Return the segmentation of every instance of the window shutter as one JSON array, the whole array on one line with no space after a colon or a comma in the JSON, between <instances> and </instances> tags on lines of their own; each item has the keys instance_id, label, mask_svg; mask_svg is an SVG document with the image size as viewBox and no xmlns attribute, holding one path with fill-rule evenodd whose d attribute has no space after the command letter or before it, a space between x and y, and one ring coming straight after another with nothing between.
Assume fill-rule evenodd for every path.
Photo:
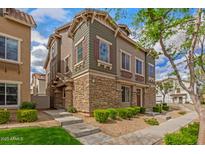
<instances>
[{"instance_id":1,"label":"window shutter","mask_svg":"<svg viewBox=\"0 0 205 154\"><path fill-rule=\"evenodd\" d=\"M96 38L94 41L94 53L96 61L98 58L99 60L99 39Z\"/></svg>"},{"instance_id":2,"label":"window shutter","mask_svg":"<svg viewBox=\"0 0 205 154\"><path fill-rule=\"evenodd\" d=\"M75 46L74 50L74 54L73 59L74 64L76 64L77 54L77 48Z\"/></svg>"},{"instance_id":3,"label":"window shutter","mask_svg":"<svg viewBox=\"0 0 205 154\"><path fill-rule=\"evenodd\" d=\"M88 51L88 47L87 43L88 45L86 38L85 38L82 43L83 51L83 58L87 57Z\"/></svg>"},{"instance_id":4,"label":"window shutter","mask_svg":"<svg viewBox=\"0 0 205 154\"><path fill-rule=\"evenodd\" d=\"M114 54L113 50L113 46L111 45L109 46L110 50L109 48L110 56L110 63L113 63L113 56L114 58L113 54Z\"/></svg>"}]
</instances>

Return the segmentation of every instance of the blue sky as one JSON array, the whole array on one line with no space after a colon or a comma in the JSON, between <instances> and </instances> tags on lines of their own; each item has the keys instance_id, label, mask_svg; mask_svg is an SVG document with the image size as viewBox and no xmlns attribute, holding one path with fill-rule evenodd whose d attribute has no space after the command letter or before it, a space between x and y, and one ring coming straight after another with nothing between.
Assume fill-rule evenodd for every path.
<instances>
[{"instance_id":1,"label":"blue sky","mask_svg":"<svg viewBox=\"0 0 205 154\"><path fill-rule=\"evenodd\" d=\"M47 9L40 8L36 9L20 9L32 15L37 23L37 28L33 29L32 32L32 36L31 41L32 39L31 56L31 69L32 73L36 72L41 73L45 73L43 66L45 59L47 55L47 51L46 46L49 35L53 33L56 28L71 21L74 16L83 9L78 8L66 9L59 8L53 9ZM171 72L172 69L171 69L170 65L167 60L168 59L163 56L159 56L161 57L156 61L156 73L157 79L161 79L163 77L167 76L168 72ZM132 20L133 14L139 9L126 9L125 14L126 14L126 18L122 18L117 22L120 23L127 24L131 29L132 27ZM114 16L114 10L111 10L110 14L113 18Z\"/></svg>"}]
</instances>

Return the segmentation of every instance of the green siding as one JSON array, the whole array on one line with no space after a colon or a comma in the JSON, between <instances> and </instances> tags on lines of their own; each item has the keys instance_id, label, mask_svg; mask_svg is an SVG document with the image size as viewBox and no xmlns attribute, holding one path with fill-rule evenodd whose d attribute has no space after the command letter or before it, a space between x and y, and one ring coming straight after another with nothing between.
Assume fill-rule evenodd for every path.
<instances>
[{"instance_id":1,"label":"green siding","mask_svg":"<svg viewBox=\"0 0 205 154\"><path fill-rule=\"evenodd\" d=\"M87 41L88 45L87 46L87 51L89 51L89 29L90 29L89 27L90 23L88 22L86 22L82 24L79 28L74 35L73 42L74 46L73 44L73 50L72 54L73 56L71 57L74 57L75 48L74 45L84 36ZM88 52L86 57L84 59L85 63L83 68L82 66L80 69L75 70L74 67L75 63L73 61L73 75L77 74L89 68L89 52ZM83 52L85 52L84 50Z\"/></svg>"},{"instance_id":2,"label":"green siding","mask_svg":"<svg viewBox=\"0 0 205 154\"><path fill-rule=\"evenodd\" d=\"M90 26L90 34L89 47L90 45L89 53L89 57L90 61L89 65L91 69L97 70L103 72L114 74L116 74L116 38L114 36L114 32L105 26L98 22L99 21L94 20L94 21ZM96 38L97 35L108 41L112 43L112 45L111 49L110 54L114 54L112 56L112 70L106 69L105 68L101 66L102 67L97 66L97 60L94 54L94 42Z\"/></svg>"}]
</instances>

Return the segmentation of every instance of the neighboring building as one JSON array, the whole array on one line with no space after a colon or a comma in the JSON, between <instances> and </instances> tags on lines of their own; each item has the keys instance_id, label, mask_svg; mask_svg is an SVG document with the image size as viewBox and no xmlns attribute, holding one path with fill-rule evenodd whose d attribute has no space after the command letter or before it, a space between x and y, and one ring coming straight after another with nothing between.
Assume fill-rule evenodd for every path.
<instances>
[{"instance_id":1,"label":"neighboring building","mask_svg":"<svg viewBox=\"0 0 205 154\"><path fill-rule=\"evenodd\" d=\"M145 49L137 45L137 43L129 37L130 31L126 25L118 25L113 20L106 12L96 10L88 9L77 14L71 22L57 29L50 37L48 43L48 55L45 63L47 88L47 93L50 97L51 101L51 107L58 108L66 108L69 106L74 106L79 111L89 113L98 108L119 107L134 105L149 107L152 107L155 103L155 60L149 55Z\"/></svg>"},{"instance_id":2,"label":"neighboring building","mask_svg":"<svg viewBox=\"0 0 205 154\"><path fill-rule=\"evenodd\" d=\"M21 102L26 101L30 101L30 55L31 33L31 28L36 26L34 19L29 15L25 13L18 10L12 8L10 9L0 9L0 108L17 108Z\"/></svg>"},{"instance_id":3,"label":"neighboring building","mask_svg":"<svg viewBox=\"0 0 205 154\"><path fill-rule=\"evenodd\" d=\"M31 90L31 94L34 96L45 96L46 94L46 81L45 77L46 78L45 74L33 73L35 74L32 74Z\"/></svg>"},{"instance_id":4,"label":"neighboring building","mask_svg":"<svg viewBox=\"0 0 205 154\"><path fill-rule=\"evenodd\" d=\"M173 88L172 89L165 97L165 102L168 103L174 103L179 104L177 103L181 104L188 103L192 103L191 99L189 95L179 84L177 79L172 77L168 77L168 78L161 80L155 82L171 82L173 84ZM159 90L158 91L156 95L156 102L158 103L162 103L163 101L163 97ZM189 82L184 80L183 81L183 82L187 88L189 86Z\"/></svg>"}]
</instances>

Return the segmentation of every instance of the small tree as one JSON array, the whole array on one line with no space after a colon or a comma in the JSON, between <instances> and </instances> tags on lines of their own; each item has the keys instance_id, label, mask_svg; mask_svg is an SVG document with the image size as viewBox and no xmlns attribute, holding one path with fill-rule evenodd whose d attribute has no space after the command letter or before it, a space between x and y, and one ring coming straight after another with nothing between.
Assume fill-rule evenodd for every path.
<instances>
[{"instance_id":1,"label":"small tree","mask_svg":"<svg viewBox=\"0 0 205 154\"><path fill-rule=\"evenodd\" d=\"M166 103L165 100L166 95L173 89L173 83L169 81L165 81L167 82L157 82L156 86L157 90L158 91L162 94L163 98L163 103Z\"/></svg>"}]
</instances>

